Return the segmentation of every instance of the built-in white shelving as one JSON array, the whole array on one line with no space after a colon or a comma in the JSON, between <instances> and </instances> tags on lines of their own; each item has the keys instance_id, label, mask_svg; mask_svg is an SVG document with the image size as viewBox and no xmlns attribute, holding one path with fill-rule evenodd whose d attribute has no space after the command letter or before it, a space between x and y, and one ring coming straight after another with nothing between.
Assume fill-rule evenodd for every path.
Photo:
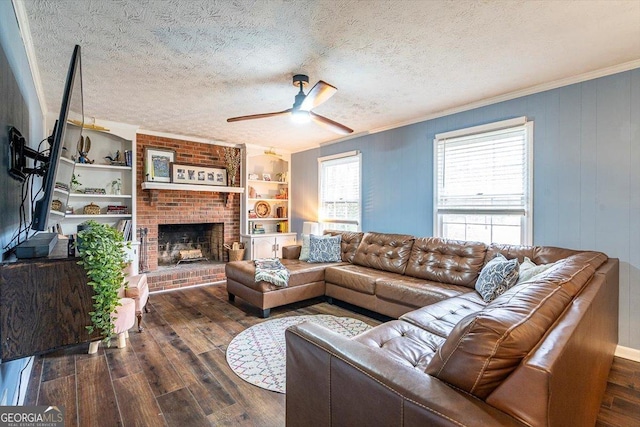
<instances>
[{"instance_id":1,"label":"built-in white shelving","mask_svg":"<svg viewBox=\"0 0 640 427\"><path fill-rule=\"evenodd\" d=\"M250 259L273 257L282 257L282 247L296 243L296 233L289 233L290 193L290 184L287 179L290 175L290 155L287 153L275 154L260 147L246 145L242 169L243 179L246 189L241 205L241 239L247 250L245 256ZM268 214L263 217L258 217L256 205L264 207L265 203L269 205Z\"/></svg>"}]
</instances>

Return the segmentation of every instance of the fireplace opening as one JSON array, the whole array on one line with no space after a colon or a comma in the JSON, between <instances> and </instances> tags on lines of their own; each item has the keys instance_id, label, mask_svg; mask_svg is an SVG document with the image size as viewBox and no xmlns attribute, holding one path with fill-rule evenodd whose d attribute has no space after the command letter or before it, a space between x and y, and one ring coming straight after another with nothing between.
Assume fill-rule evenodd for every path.
<instances>
[{"instance_id":1,"label":"fireplace opening","mask_svg":"<svg viewBox=\"0 0 640 427\"><path fill-rule=\"evenodd\" d=\"M195 224L162 224L158 226L158 267L164 267L211 262L219 263L224 261L224 223L197 223Z\"/></svg>"}]
</instances>

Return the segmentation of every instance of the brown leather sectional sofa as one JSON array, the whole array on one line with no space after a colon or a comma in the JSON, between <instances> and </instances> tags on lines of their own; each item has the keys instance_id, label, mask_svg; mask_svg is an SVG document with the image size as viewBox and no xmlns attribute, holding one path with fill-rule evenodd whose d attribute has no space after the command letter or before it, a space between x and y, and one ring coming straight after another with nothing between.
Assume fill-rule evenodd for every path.
<instances>
[{"instance_id":1,"label":"brown leather sectional sofa","mask_svg":"<svg viewBox=\"0 0 640 427\"><path fill-rule=\"evenodd\" d=\"M295 260L282 260L292 271L293 288L308 285L293 276L308 275L313 296L323 288L324 294L396 318L350 340L310 322L287 329L287 426L441 426L482 426L505 425L554 426L587 426L595 423L617 341L619 265L617 259L609 259L603 253L547 247L506 246L378 233L344 233L342 237L342 263L309 266L315 273L306 272L302 262ZM485 303L473 287L482 267L499 252L509 259L529 257L536 264L555 263L549 270ZM230 293L238 289L232 283Z\"/></svg>"}]
</instances>

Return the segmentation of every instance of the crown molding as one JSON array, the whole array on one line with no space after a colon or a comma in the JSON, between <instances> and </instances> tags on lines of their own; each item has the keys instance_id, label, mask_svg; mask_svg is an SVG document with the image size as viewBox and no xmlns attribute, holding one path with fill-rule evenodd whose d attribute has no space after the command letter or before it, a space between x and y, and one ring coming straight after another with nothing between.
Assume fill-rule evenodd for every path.
<instances>
[{"instance_id":1,"label":"crown molding","mask_svg":"<svg viewBox=\"0 0 640 427\"><path fill-rule=\"evenodd\" d=\"M430 120L502 102L542 92L611 75L635 69L640 67L640 59L638 59L613 66L545 83L520 90L470 103L464 105L433 113L423 117L370 130L369 133L373 134Z\"/></svg>"},{"instance_id":2,"label":"crown molding","mask_svg":"<svg viewBox=\"0 0 640 427\"><path fill-rule=\"evenodd\" d=\"M137 133L142 134L161 137L175 139L185 141L196 142L206 144L224 146L232 147L237 148L241 148L242 144L231 143L223 141L218 140L214 140L193 136L182 135L164 132L155 131L147 130L143 128L139 128Z\"/></svg>"},{"instance_id":3,"label":"crown molding","mask_svg":"<svg viewBox=\"0 0 640 427\"><path fill-rule=\"evenodd\" d=\"M247 143L245 143L241 145L243 145L249 150L256 150L260 151L265 150L272 150L276 152L281 155L288 156L291 154L291 151L283 148L279 148L272 145L262 145Z\"/></svg>"},{"instance_id":4,"label":"crown molding","mask_svg":"<svg viewBox=\"0 0 640 427\"><path fill-rule=\"evenodd\" d=\"M533 86L520 90L447 109L414 119L385 126L362 132L346 137L320 143L316 148L342 142L363 136L378 133L411 125L439 118L510 100L562 87L595 79L635 69L640 67L640 59L620 64L573 76Z\"/></svg>"}]
</instances>

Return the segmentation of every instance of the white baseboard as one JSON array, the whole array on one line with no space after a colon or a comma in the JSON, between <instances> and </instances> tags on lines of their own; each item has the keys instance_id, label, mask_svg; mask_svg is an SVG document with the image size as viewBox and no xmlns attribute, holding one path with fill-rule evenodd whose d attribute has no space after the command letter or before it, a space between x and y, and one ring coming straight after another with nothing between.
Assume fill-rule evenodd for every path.
<instances>
[{"instance_id":1,"label":"white baseboard","mask_svg":"<svg viewBox=\"0 0 640 427\"><path fill-rule=\"evenodd\" d=\"M640 362L640 350L632 348L625 347L618 345L614 354L617 358L618 357L638 362Z\"/></svg>"}]
</instances>

